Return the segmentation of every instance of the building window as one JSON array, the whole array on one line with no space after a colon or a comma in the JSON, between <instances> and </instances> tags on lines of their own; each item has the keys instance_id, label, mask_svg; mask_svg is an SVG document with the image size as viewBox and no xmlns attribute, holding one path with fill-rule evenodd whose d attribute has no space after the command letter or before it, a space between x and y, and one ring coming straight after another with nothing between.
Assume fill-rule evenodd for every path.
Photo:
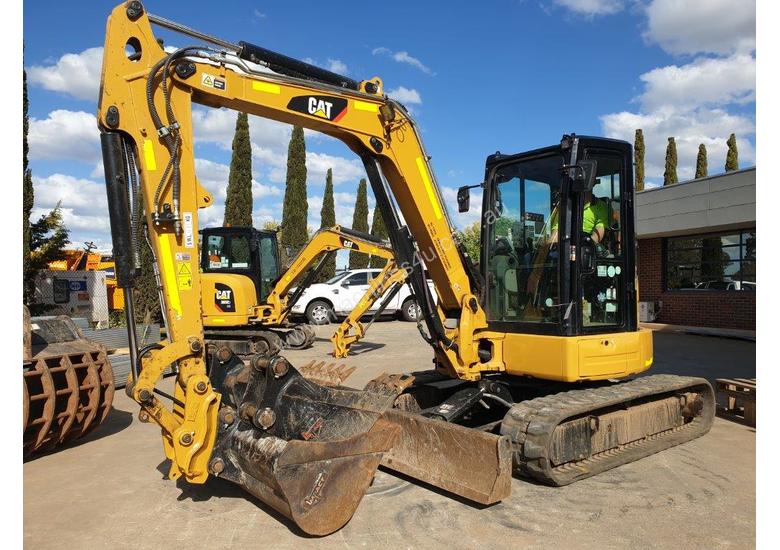
<instances>
[{"instance_id":1,"label":"building window","mask_svg":"<svg viewBox=\"0 0 780 550\"><path fill-rule=\"evenodd\" d=\"M755 291L756 255L756 230L681 237L666 239L666 290L732 290Z\"/></svg>"}]
</instances>

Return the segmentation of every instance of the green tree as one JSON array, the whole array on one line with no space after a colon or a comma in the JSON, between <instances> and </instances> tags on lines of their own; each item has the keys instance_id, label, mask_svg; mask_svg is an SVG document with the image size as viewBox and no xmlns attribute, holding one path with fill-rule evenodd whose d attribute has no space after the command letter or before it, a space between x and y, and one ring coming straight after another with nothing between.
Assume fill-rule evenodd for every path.
<instances>
[{"instance_id":1,"label":"green tree","mask_svg":"<svg viewBox=\"0 0 780 550\"><path fill-rule=\"evenodd\" d=\"M676 145L674 137L669 137L666 152L666 158L664 176L664 186L678 183L677 172L677 154Z\"/></svg>"},{"instance_id":2,"label":"green tree","mask_svg":"<svg viewBox=\"0 0 780 550\"><path fill-rule=\"evenodd\" d=\"M699 146L697 157L695 178L697 179L705 177L708 175L708 170L707 153L705 145L702 142Z\"/></svg>"},{"instance_id":3,"label":"green tree","mask_svg":"<svg viewBox=\"0 0 780 550\"><path fill-rule=\"evenodd\" d=\"M28 115L29 103L27 92L26 77L26 71L23 70L23 278L24 282L23 289L23 303L30 303L32 284L32 280L30 277L30 242L31 238L30 217L34 202L34 193L31 172L28 168L28 157L29 147L27 137L29 125L29 119Z\"/></svg>"},{"instance_id":4,"label":"green tree","mask_svg":"<svg viewBox=\"0 0 780 550\"><path fill-rule=\"evenodd\" d=\"M376 206L374 208L370 234L375 237L382 240L388 240L388 232L379 208ZM384 268L387 262L387 260L378 256L371 256L369 266L373 268Z\"/></svg>"},{"instance_id":5,"label":"green tree","mask_svg":"<svg viewBox=\"0 0 780 550\"><path fill-rule=\"evenodd\" d=\"M137 237L140 244L139 257L141 268L134 284L134 309L137 323L144 323L148 322L157 323L162 322L161 309L156 278L154 272L154 262L151 250L147 241L145 231L145 222L143 221L139 224ZM141 220L144 220L142 205Z\"/></svg>"},{"instance_id":6,"label":"green tree","mask_svg":"<svg viewBox=\"0 0 780 550\"><path fill-rule=\"evenodd\" d=\"M739 169L738 158L738 153L736 140L734 132L732 133L727 141L728 149L725 167L726 172L730 171L734 171Z\"/></svg>"},{"instance_id":7,"label":"green tree","mask_svg":"<svg viewBox=\"0 0 780 550\"><path fill-rule=\"evenodd\" d=\"M303 128L294 126L288 148L286 187L284 198L282 217L280 241L282 252L282 262L285 266L298 253L308 240L307 225L308 208L306 182L307 175L306 162L306 152Z\"/></svg>"},{"instance_id":8,"label":"green tree","mask_svg":"<svg viewBox=\"0 0 780 550\"><path fill-rule=\"evenodd\" d=\"M635 187L636 191L642 191L644 188L644 167L645 147L642 129L636 129L635 134L634 154L635 168Z\"/></svg>"},{"instance_id":9,"label":"green tree","mask_svg":"<svg viewBox=\"0 0 780 550\"><path fill-rule=\"evenodd\" d=\"M368 224L368 209L366 179L361 179L358 186L356 202L353 216L352 229L359 232L367 233L369 229ZM359 252L351 251L349 257L349 269L358 269L368 267L369 259L367 255Z\"/></svg>"},{"instance_id":10,"label":"green tree","mask_svg":"<svg viewBox=\"0 0 780 550\"><path fill-rule=\"evenodd\" d=\"M270 221L263 222L261 228L265 230L269 230L276 231L279 229L280 225L279 221L273 220L268 220Z\"/></svg>"},{"instance_id":11,"label":"green tree","mask_svg":"<svg viewBox=\"0 0 780 550\"><path fill-rule=\"evenodd\" d=\"M329 168L326 175L326 182L321 211L321 222L320 229L336 226L334 197L333 192L332 169ZM328 280L335 275L336 267L336 254L330 254L329 258L318 274L318 282L323 282Z\"/></svg>"},{"instance_id":12,"label":"green tree","mask_svg":"<svg viewBox=\"0 0 780 550\"><path fill-rule=\"evenodd\" d=\"M478 221L464 228L464 230L456 232L456 238L464 247L473 264L477 264L480 260L480 234L481 230L479 221Z\"/></svg>"},{"instance_id":13,"label":"green tree","mask_svg":"<svg viewBox=\"0 0 780 550\"><path fill-rule=\"evenodd\" d=\"M50 262L65 259L63 251L69 240L69 232L63 222L60 202L52 211L43 215L35 222L30 225L30 254L24 281L27 301L31 314L35 315L45 312L48 308L44 305L34 303L35 279L39 271L47 269Z\"/></svg>"},{"instance_id":14,"label":"green tree","mask_svg":"<svg viewBox=\"0 0 780 550\"><path fill-rule=\"evenodd\" d=\"M252 227L252 169L251 146L248 122L248 117L246 113L239 113L236 121L235 132L232 144L232 153L225 205L224 226L237 226Z\"/></svg>"}]
</instances>

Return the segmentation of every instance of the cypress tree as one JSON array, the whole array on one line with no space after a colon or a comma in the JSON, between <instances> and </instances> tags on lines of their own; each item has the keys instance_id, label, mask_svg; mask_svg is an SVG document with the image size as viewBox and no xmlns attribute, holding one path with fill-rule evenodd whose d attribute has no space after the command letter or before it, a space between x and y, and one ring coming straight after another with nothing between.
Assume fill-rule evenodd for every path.
<instances>
[{"instance_id":1,"label":"cypress tree","mask_svg":"<svg viewBox=\"0 0 780 550\"><path fill-rule=\"evenodd\" d=\"M225 206L224 226L252 226L252 170L251 147L248 123L248 117L246 113L239 113L236 122L235 132L232 144L232 154Z\"/></svg>"},{"instance_id":2,"label":"cypress tree","mask_svg":"<svg viewBox=\"0 0 780 550\"><path fill-rule=\"evenodd\" d=\"M373 216L370 234L375 237L384 240L388 239L388 233L386 228L380 211L378 207L374 207ZM387 260L378 256L371 256L369 267L376 268L381 268L385 267Z\"/></svg>"},{"instance_id":3,"label":"cypress tree","mask_svg":"<svg viewBox=\"0 0 780 550\"><path fill-rule=\"evenodd\" d=\"M303 128L294 126L288 148L286 187L284 198L280 240L283 264L286 265L300 250L306 243L308 239L307 224L308 209L306 183L307 172L306 165L306 153Z\"/></svg>"},{"instance_id":4,"label":"cypress tree","mask_svg":"<svg viewBox=\"0 0 780 550\"><path fill-rule=\"evenodd\" d=\"M732 133L727 141L728 149L725 167L726 172L730 171L734 171L739 169L738 160L738 155L736 139L734 133Z\"/></svg>"},{"instance_id":5,"label":"cypress tree","mask_svg":"<svg viewBox=\"0 0 780 550\"><path fill-rule=\"evenodd\" d=\"M368 210L366 180L362 178L359 183L357 194L356 203L353 215L352 229L366 233L368 232ZM368 256L362 253L351 251L349 258L349 269L359 269L368 267L369 261Z\"/></svg>"},{"instance_id":6,"label":"cypress tree","mask_svg":"<svg viewBox=\"0 0 780 550\"><path fill-rule=\"evenodd\" d=\"M34 193L31 175L31 171L28 168L28 157L29 147L27 137L29 125L29 119L28 114L29 102L27 93L26 76L26 71L23 70L23 217L23 299L24 303L29 303L31 295L32 283L30 276L30 242L31 236L29 220L34 202Z\"/></svg>"},{"instance_id":7,"label":"cypress tree","mask_svg":"<svg viewBox=\"0 0 780 550\"><path fill-rule=\"evenodd\" d=\"M147 242L144 228L146 224L143 220L138 227L138 238L140 245L139 258L141 267L139 275L136 279L134 293L134 304L137 322L142 323L150 322L159 324L162 320L157 283L154 272L152 252ZM141 205L141 219L144 220L143 207Z\"/></svg>"},{"instance_id":8,"label":"cypress tree","mask_svg":"<svg viewBox=\"0 0 780 550\"><path fill-rule=\"evenodd\" d=\"M335 213L335 208L333 192L332 169L329 168L326 177L326 183L321 212L321 228L328 228L332 227L336 224ZM336 267L336 255L332 253L321 270L318 276L318 281L321 282L327 281L335 275Z\"/></svg>"},{"instance_id":9,"label":"cypress tree","mask_svg":"<svg viewBox=\"0 0 780 550\"><path fill-rule=\"evenodd\" d=\"M642 129L636 129L635 134L634 154L635 168L635 187L636 191L642 191L644 188L644 165L645 147Z\"/></svg>"},{"instance_id":10,"label":"cypress tree","mask_svg":"<svg viewBox=\"0 0 780 550\"><path fill-rule=\"evenodd\" d=\"M705 145L703 143L699 145L697 158L695 178L697 179L705 177L708 175L708 170L707 153Z\"/></svg>"},{"instance_id":11,"label":"cypress tree","mask_svg":"<svg viewBox=\"0 0 780 550\"><path fill-rule=\"evenodd\" d=\"M664 177L664 186L678 183L677 172L677 154L676 145L674 137L669 137L666 152L666 157Z\"/></svg>"}]
</instances>

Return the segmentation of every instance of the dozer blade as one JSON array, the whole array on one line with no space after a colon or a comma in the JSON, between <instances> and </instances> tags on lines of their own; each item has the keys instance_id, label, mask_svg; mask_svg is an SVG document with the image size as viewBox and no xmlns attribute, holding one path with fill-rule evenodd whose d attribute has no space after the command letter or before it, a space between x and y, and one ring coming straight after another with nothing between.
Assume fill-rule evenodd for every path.
<instances>
[{"instance_id":1,"label":"dozer blade","mask_svg":"<svg viewBox=\"0 0 780 550\"><path fill-rule=\"evenodd\" d=\"M481 504L494 504L509 496L511 491L512 451L509 438L406 412L394 409L386 412L383 418L401 429L401 433L397 442L381 461L383 466Z\"/></svg>"},{"instance_id":2,"label":"dozer blade","mask_svg":"<svg viewBox=\"0 0 780 550\"><path fill-rule=\"evenodd\" d=\"M247 366L234 356L224 363L212 356L210 376L213 386L223 394L216 444L209 463L210 473L234 482L293 521L305 532L314 535L326 535L342 527L350 519L366 491L383 456L398 439L399 427L381 418L384 411L392 406L393 397L362 391L320 386L304 378L282 357L267 358L257 355Z\"/></svg>"}]
</instances>

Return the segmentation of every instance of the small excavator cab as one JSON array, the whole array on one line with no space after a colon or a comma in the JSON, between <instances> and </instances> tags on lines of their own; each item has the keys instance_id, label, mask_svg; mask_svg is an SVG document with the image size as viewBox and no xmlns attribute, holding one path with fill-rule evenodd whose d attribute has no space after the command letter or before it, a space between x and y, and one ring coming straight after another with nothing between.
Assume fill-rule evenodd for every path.
<instances>
[{"instance_id":1,"label":"small excavator cab","mask_svg":"<svg viewBox=\"0 0 780 550\"><path fill-rule=\"evenodd\" d=\"M635 252L633 247L623 247L622 243L634 242L631 150L628 144L614 140L565 135L562 144L515 155L491 154L486 163L486 190L483 201L482 254L481 266L488 285L486 294L488 319L492 329L508 332L572 336L597 333L636 332L637 324L634 302L636 297L634 280Z\"/></svg>"},{"instance_id":2,"label":"small excavator cab","mask_svg":"<svg viewBox=\"0 0 780 550\"><path fill-rule=\"evenodd\" d=\"M201 256L201 268L204 273L229 273L248 276L254 282L258 303L263 303L270 293L279 275L279 256L276 231L260 230L250 227L218 227L202 229Z\"/></svg>"}]
</instances>

